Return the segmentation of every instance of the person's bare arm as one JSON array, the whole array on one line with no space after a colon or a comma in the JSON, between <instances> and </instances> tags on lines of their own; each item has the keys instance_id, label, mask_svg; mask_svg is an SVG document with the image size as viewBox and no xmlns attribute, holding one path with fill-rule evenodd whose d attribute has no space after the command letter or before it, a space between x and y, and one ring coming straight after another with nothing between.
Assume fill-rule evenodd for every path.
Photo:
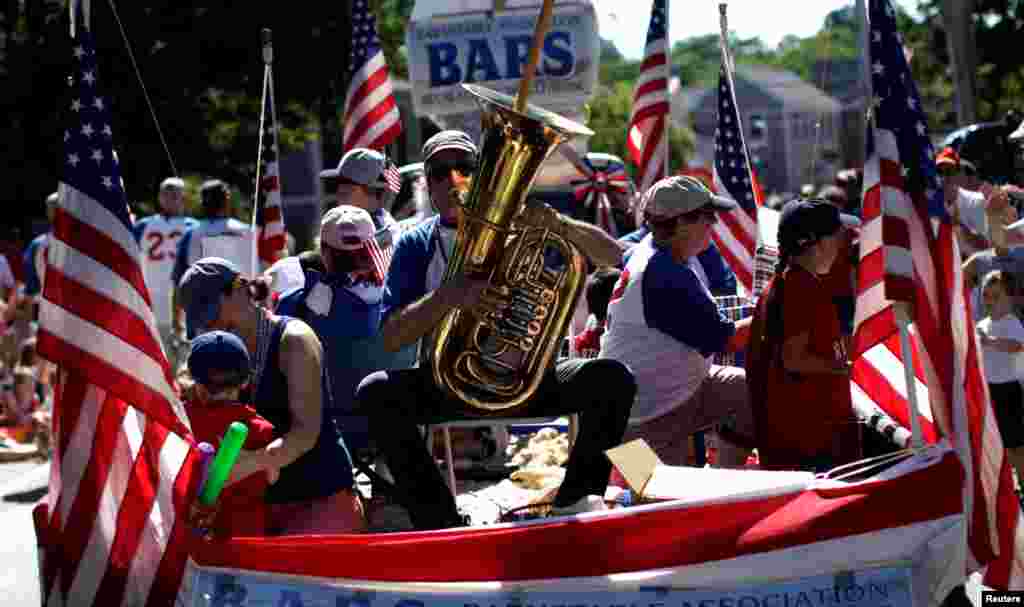
<instances>
[{"instance_id":1,"label":"person's bare arm","mask_svg":"<svg viewBox=\"0 0 1024 607\"><path fill-rule=\"evenodd\" d=\"M262 450L242 451L231 475L231 482L235 482L257 472L268 471L272 473L290 464L314 447L319 437L323 405L321 380L323 356L321 343L311 328L301 321L289 322L283 335L277 363L287 380L288 398L291 415L291 426L289 431ZM278 403L263 404L264 408L270 405L282 406Z\"/></svg>"},{"instance_id":2,"label":"person's bare arm","mask_svg":"<svg viewBox=\"0 0 1024 607\"><path fill-rule=\"evenodd\" d=\"M543 204L531 204L517 220L527 225L550 229L564 237L577 247L595 266L612 266L620 264L627 245L619 242L598 226L566 216Z\"/></svg>"},{"instance_id":3,"label":"person's bare arm","mask_svg":"<svg viewBox=\"0 0 1024 607\"><path fill-rule=\"evenodd\" d=\"M733 335L726 343L725 352L738 352L746 349L749 342L751 332L752 316L744 319L739 320L734 323L735 331Z\"/></svg>"},{"instance_id":4,"label":"person's bare arm","mask_svg":"<svg viewBox=\"0 0 1024 607\"><path fill-rule=\"evenodd\" d=\"M444 317L451 310L456 307L467 308L474 306L483 299L484 292L489 285L486 281L460 277L442 285L437 289L406 306L396 309L389 314L382 327L382 338L385 349L393 352L413 343L431 331ZM492 301L488 309L496 309L501 304Z\"/></svg>"},{"instance_id":5,"label":"person's bare arm","mask_svg":"<svg viewBox=\"0 0 1024 607\"><path fill-rule=\"evenodd\" d=\"M782 346L782 360L784 368L788 371L797 373L818 374L837 374L844 375L848 373L849 367L847 361L840 361L811 354L808 350L810 338L809 332L805 332L786 340Z\"/></svg>"}]
</instances>

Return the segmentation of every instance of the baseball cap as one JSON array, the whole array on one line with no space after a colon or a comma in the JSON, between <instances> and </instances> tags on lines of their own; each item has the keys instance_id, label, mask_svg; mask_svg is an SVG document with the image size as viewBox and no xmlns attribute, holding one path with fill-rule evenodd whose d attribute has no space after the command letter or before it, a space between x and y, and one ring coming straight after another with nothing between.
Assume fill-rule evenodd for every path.
<instances>
[{"instance_id":1,"label":"baseball cap","mask_svg":"<svg viewBox=\"0 0 1024 607\"><path fill-rule=\"evenodd\" d=\"M241 385L250 374L250 359L247 349L240 338L231 333L223 331L212 331L203 334L192 340L187 363L189 372L196 382L202 385L223 384L226 377Z\"/></svg>"},{"instance_id":2,"label":"baseball cap","mask_svg":"<svg viewBox=\"0 0 1024 607\"><path fill-rule=\"evenodd\" d=\"M1018 126L1007 138L1012 142L1018 142L1024 139L1024 120Z\"/></svg>"},{"instance_id":3,"label":"baseball cap","mask_svg":"<svg viewBox=\"0 0 1024 607\"><path fill-rule=\"evenodd\" d=\"M861 222L857 217L842 213L833 205L823 200L807 199L796 199L785 204L782 209L779 221L778 234L780 249L793 252L799 251L815 243L822 238L833 234L845 227L858 227Z\"/></svg>"},{"instance_id":4,"label":"baseball cap","mask_svg":"<svg viewBox=\"0 0 1024 607\"><path fill-rule=\"evenodd\" d=\"M380 152L365 148L354 148L343 155L337 167L333 169L327 169L320 172L320 178L325 179L339 179L367 187L382 189L388 185L382 176L387 164L387 158Z\"/></svg>"},{"instance_id":5,"label":"baseball cap","mask_svg":"<svg viewBox=\"0 0 1024 607\"><path fill-rule=\"evenodd\" d=\"M182 305L186 312L186 328L190 339L203 332L206 326L217 318L219 314L221 298L225 290L240 274L240 270L231 262L225 259L216 257L204 257L190 266L179 281L179 292Z\"/></svg>"},{"instance_id":6,"label":"baseball cap","mask_svg":"<svg viewBox=\"0 0 1024 607\"><path fill-rule=\"evenodd\" d=\"M689 176L671 176L660 180L651 186L644 194L642 205L645 214L666 218L670 218L708 206L718 211L727 211L736 208L736 203L730 199L713 194L699 179Z\"/></svg>"},{"instance_id":7,"label":"baseball cap","mask_svg":"<svg viewBox=\"0 0 1024 607\"><path fill-rule=\"evenodd\" d=\"M350 205L340 205L329 210L322 218L320 235L321 243L332 248L342 250L354 250L362 248L367 241L374 238L375 228L371 217L366 210Z\"/></svg>"},{"instance_id":8,"label":"baseball cap","mask_svg":"<svg viewBox=\"0 0 1024 607\"><path fill-rule=\"evenodd\" d=\"M45 203L48 208L55 208L58 204L60 200L60 196L59 192L53 192L46 197Z\"/></svg>"},{"instance_id":9,"label":"baseball cap","mask_svg":"<svg viewBox=\"0 0 1024 607\"><path fill-rule=\"evenodd\" d=\"M164 179L161 183L159 188L161 191L169 189L176 190L184 190L185 187L185 183L183 179L179 177L169 177Z\"/></svg>"},{"instance_id":10,"label":"baseball cap","mask_svg":"<svg viewBox=\"0 0 1024 607\"><path fill-rule=\"evenodd\" d=\"M434 135L425 142L422 149L424 163L428 163L431 158L438 153L444 150L451 149L459 150L470 154L476 157L478 154L478 148L466 132L456 130L444 130Z\"/></svg>"},{"instance_id":11,"label":"baseball cap","mask_svg":"<svg viewBox=\"0 0 1024 607\"><path fill-rule=\"evenodd\" d=\"M959 167L961 161L959 155L953 147L944 147L936 157L936 167L948 166Z\"/></svg>"}]
</instances>

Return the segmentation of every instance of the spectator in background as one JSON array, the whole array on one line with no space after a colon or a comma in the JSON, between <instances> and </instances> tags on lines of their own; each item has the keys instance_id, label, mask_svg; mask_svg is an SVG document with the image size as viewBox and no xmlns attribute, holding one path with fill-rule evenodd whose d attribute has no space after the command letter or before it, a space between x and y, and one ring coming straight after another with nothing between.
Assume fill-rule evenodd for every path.
<instances>
[{"instance_id":1,"label":"spectator in background","mask_svg":"<svg viewBox=\"0 0 1024 607\"><path fill-rule=\"evenodd\" d=\"M22 254L24 245L21 236L21 231L17 227L9 226L5 226L0 229L0 256L4 257L13 275L16 285L23 285L25 280L25 273L22 258Z\"/></svg>"},{"instance_id":2,"label":"spectator in background","mask_svg":"<svg viewBox=\"0 0 1024 607\"><path fill-rule=\"evenodd\" d=\"M945 199L948 204L952 205L958 239L964 258L990 247L989 229L986 211L986 199L992 192L992 186L981 181L977 176L976 167L969 161L960 157L956 150L947 146L936 156L936 167L943 179Z\"/></svg>"},{"instance_id":3,"label":"spectator in background","mask_svg":"<svg viewBox=\"0 0 1024 607\"><path fill-rule=\"evenodd\" d=\"M172 315L172 276L175 264L178 242L185 232L199 225L196 220L184 215L186 206L184 181L177 177L168 177L161 182L158 193L159 213L143 218L133 224L133 232L141 250L141 264L146 285L149 290L154 314L163 345L164 351L173 369L177 369L183 343L180 339L180 331L174 331L175 326L183 326L184 322L181 311L175 311L177 318Z\"/></svg>"},{"instance_id":4,"label":"spectator in background","mask_svg":"<svg viewBox=\"0 0 1024 607\"><path fill-rule=\"evenodd\" d=\"M1012 300L1015 312L1020 318L1024 309L1024 293L1021 288L1024 284L1024 247L1008 247L1006 240L1006 226L1017 220L1018 216L1015 208L1010 204L1009 195L1004 187L994 188L985 205L985 211L988 233L992 246L971 255L963 264L964 281L972 289L971 300L972 310L976 321L983 317L981 294L981 279L995 269L1002 271L1006 279L1006 284Z\"/></svg>"},{"instance_id":5,"label":"spectator in background","mask_svg":"<svg viewBox=\"0 0 1024 607\"><path fill-rule=\"evenodd\" d=\"M992 271L985 276L982 287L984 305L987 316L977 323L977 332L982 348L985 378L988 385L999 431L1011 462L1019 479L1024 480L1024 392L1020 383L1024 378L1024 326L1014 313L1008 291L1009 281L1001 271Z\"/></svg>"},{"instance_id":6,"label":"spectator in background","mask_svg":"<svg viewBox=\"0 0 1024 607\"><path fill-rule=\"evenodd\" d=\"M251 270L246 275L255 275L257 271L251 268L254 235L250 226L234 218L234 205L230 189L226 183L217 179L204 181L200 189L200 195L204 218L196 225L186 230L178 242L171 278L172 282L171 289L172 297L171 312L173 316L174 332L180 337L185 331L185 315L179 303L178 286L187 269L200 258L215 257L226 259L239 268Z\"/></svg>"},{"instance_id":7,"label":"spectator in background","mask_svg":"<svg viewBox=\"0 0 1024 607\"><path fill-rule=\"evenodd\" d=\"M45 257L48 243L51 236L53 222L59 201L59 192L53 192L46 199L46 213L50 226L50 230L34 238L24 252L22 263L25 274L25 295L32 298L38 298L42 292L45 275Z\"/></svg>"}]
</instances>

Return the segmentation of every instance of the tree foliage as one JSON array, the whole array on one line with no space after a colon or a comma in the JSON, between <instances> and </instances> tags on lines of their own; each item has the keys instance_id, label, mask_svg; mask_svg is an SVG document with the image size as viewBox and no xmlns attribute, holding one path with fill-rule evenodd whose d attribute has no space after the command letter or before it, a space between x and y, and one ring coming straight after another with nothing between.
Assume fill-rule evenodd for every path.
<instances>
[{"instance_id":1,"label":"tree foliage","mask_svg":"<svg viewBox=\"0 0 1024 607\"><path fill-rule=\"evenodd\" d=\"M615 154L628 162L629 156L626 139L632 104L633 90L631 83L618 82L602 87L589 106L588 127L595 131L595 135L588 140L589 150ZM695 143L694 135L691 129L672 126L669 133L669 145L670 163L673 170L683 167L694 151Z\"/></svg>"}]
</instances>

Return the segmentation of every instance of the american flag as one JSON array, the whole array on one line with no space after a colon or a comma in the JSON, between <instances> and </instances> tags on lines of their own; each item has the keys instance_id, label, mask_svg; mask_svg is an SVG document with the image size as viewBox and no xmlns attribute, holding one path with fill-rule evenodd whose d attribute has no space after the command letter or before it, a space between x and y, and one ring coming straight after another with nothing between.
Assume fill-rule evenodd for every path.
<instances>
[{"instance_id":1,"label":"american flag","mask_svg":"<svg viewBox=\"0 0 1024 607\"><path fill-rule=\"evenodd\" d=\"M368 0L355 0L352 5L352 24L351 51L348 75L348 86L342 119L343 131L343 152L359 147L381 149L395 139L402 129L399 111L392 90L388 69L376 30L375 18L370 11Z\"/></svg>"},{"instance_id":2,"label":"american flag","mask_svg":"<svg viewBox=\"0 0 1024 607\"><path fill-rule=\"evenodd\" d=\"M968 566L972 571L987 565L983 583L994 588L1024 589L1024 531L1020 527L1020 510L1014 490L1012 474L994 418L979 360L979 352L961 271L960 256L949 214L946 210L918 91L909 70L889 0L871 0L869 14L874 123L868 130L868 160L865 171L864 224L862 231L854 339L853 396L859 409L881 408L907 427L912 414L920 420L924 439L930 443L946 436L957 452L965 473L965 510L968 522ZM918 412L910 412L893 301L912 306L913 387L918 396Z\"/></svg>"},{"instance_id":3,"label":"american flag","mask_svg":"<svg viewBox=\"0 0 1024 607\"><path fill-rule=\"evenodd\" d=\"M386 163L383 176L391 192L398 193L401 188L401 177L396 165L388 159Z\"/></svg>"},{"instance_id":4,"label":"american flag","mask_svg":"<svg viewBox=\"0 0 1024 607\"><path fill-rule=\"evenodd\" d=\"M670 112L668 97L668 85L670 73L668 58L667 13L669 0L654 0L640 75L636 84L630 121L628 128L627 144L633 161L637 168L636 180L641 194L653 184L666 176L669 150L668 145L668 131Z\"/></svg>"},{"instance_id":5,"label":"american flag","mask_svg":"<svg viewBox=\"0 0 1024 607\"><path fill-rule=\"evenodd\" d=\"M723 62L720 72L718 91L717 122L715 137L714 182L716 191L737 201L737 208L732 211L720 214L720 221L713 226L712 236L719 250L747 293L754 293L755 261L758 235L757 216L757 206L760 202L756 193L731 76L731 63L726 45L727 41L722 39Z\"/></svg>"},{"instance_id":6,"label":"american flag","mask_svg":"<svg viewBox=\"0 0 1024 607\"><path fill-rule=\"evenodd\" d=\"M196 458L186 417L175 392L169 366L163 354L139 260L141 253L131 231L128 208L113 147L109 102L98 88L96 55L90 33L80 26L73 48L74 65L64 141L62 186L64 193L56 210L47 258L47 276L40 315L38 347L41 354L61 369L53 415L55 445L48 496L36 509L37 532L43 545L41 576L44 605L171 605L178 594L187 557L184 518L194 493Z\"/></svg>"},{"instance_id":7,"label":"american flag","mask_svg":"<svg viewBox=\"0 0 1024 607\"><path fill-rule=\"evenodd\" d=\"M271 119L269 127L264 135L264 148L262 155L264 166L258 189L256 216L256 246L260 264L264 269L287 255L287 239L282 207L282 198L279 172L276 115L273 106L273 96L271 92L266 99Z\"/></svg>"}]
</instances>

